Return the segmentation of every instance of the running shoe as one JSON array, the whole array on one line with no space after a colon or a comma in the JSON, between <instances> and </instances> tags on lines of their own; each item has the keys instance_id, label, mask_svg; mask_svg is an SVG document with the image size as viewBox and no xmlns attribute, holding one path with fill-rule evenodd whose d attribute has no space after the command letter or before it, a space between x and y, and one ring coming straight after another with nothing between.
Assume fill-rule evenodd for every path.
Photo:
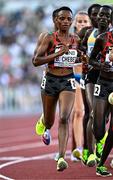
<instances>
[{"instance_id":1,"label":"running shoe","mask_svg":"<svg viewBox=\"0 0 113 180\"><path fill-rule=\"evenodd\" d=\"M61 159L60 157L57 163L57 171L62 171L68 168L68 164L64 159L62 156Z\"/></svg>"},{"instance_id":2,"label":"running shoe","mask_svg":"<svg viewBox=\"0 0 113 180\"><path fill-rule=\"evenodd\" d=\"M104 136L100 141L102 145L104 145L107 137L108 136L108 132L107 130Z\"/></svg>"},{"instance_id":3,"label":"running shoe","mask_svg":"<svg viewBox=\"0 0 113 180\"><path fill-rule=\"evenodd\" d=\"M96 165L96 158L95 154L90 154L87 160L87 166L92 167Z\"/></svg>"},{"instance_id":4,"label":"running shoe","mask_svg":"<svg viewBox=\"0 0 113 180\"><path fill-rule=\"evenodd\" d=\"M50 144L51 138L50 132L47 128L42 136L42 141L45 143L43 144L49 145Z\"/></svg>"},{"instance_id":5,"label":"running shoe","mask_svg":"<svg viewBox=\"0 0 113 180\"><path fill-rule=\"evenodd\" d=\"M87 163L87 162L89 155L89 150L87 149L83 149L82 156L81 160L84 165L88 164Z\"/></svg>"},{"instance_id":6,"label":"running shoe","mask_svg":"<svg viewBox=\"0 0 113 180\"><path fill-rule=\"evenodd\" d=\"M60 157L59 153L56 153L54 159L57 163Z\"/></svg>"},{"instance_id":7,"label":"running shoe","mask_svg":"<svg viewBox=\"0 0 113 180\"><path fill-rule=\"evenodd\" d=\"M72 152L70 158L72 162L79 162L80 160L72 155L74 154Z\"/></svg>"},{"instance_id":8,"label":"running shoe","mask_svg":"<svg viewBox=\"0 0 113 180\"><path fill-rule=\"evenodd\" d=\"M77 148L75 149L74 149L72 153L73 153L73 156L79 160L81 160L82 156L82 148Z\"/></svg>"},{"instance_id":9,"label":"running shoe","mask_svg":"<svg viewBox=\"0 0 113 180\"><path fill-rule=\"evenodd\" d=\"M111 176L112 176L112 173L109 172L106 167L102 166L98 167L96 169L96 175L104 177Z\"/></svg>"},{"instance_id":10,"label":"running shoe","mask_svg":"<svg viewBox=\"0 0 113 180\"><path fill-rule=\"evenodd\" d=\"M41 135L43 135L45 131L46 127L44 125L42 121L44 117L43 114L42 114L40 118L37 122L35 127L36 131L36 134Z\"/></svg>"}]
</instances>

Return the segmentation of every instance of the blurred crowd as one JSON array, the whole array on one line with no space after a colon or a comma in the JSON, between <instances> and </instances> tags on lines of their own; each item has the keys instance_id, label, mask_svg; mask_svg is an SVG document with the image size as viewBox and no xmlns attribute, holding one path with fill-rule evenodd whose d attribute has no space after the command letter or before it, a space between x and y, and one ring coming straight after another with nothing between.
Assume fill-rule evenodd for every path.
<instances>
[{"instance_id":1,"label":"blurred crowd","mask_svg":"<svg viewBox=\"0 0 113 180\"><path fill-rule=\"evenodd\" d=\"M0 47L0 109L8 109L12 108L12 110L16 108L18 109L29 110L30 107L35 105L36 109L39 102L38 96L39 92L40 74L43 70L40 68L36 69L33 67L31 59L32 59L34 49L36 45L36 41L38 36L41 32L41 31L46 30L43 28L43 24L42 22L45 16L43 9L39 8L34 12L29 9L25 9L21 11L8 14L0 14L0 42L1 40Z\"/></svg>"}]
</instances>

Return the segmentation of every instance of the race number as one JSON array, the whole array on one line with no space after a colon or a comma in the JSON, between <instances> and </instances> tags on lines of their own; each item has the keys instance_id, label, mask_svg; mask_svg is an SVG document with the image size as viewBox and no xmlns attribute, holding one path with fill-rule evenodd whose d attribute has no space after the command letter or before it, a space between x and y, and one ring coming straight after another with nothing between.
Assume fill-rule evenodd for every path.
<instances>
[{"instance_id":1,"label":"race number","mask_svg":"<svg viewBox=\"0 0 113 180\"><path fill-rule=\"evenodd\" d=\"M95 84L94 91L94 96L99 96L100 92L100 86L101 85Z\"/></svg>"},{"instance_id":2,"label":"race number","mask_svg":"<svg viewBox=\"0 0 113 180\"><path fill-rule=\"evenodd\" d=\"M45 89L46 81L45 75L43 75L41 84L41 88L44 89Z\"/></svg>"},{"instance_id":3,"label":"race number","mask_svg":"<svg viewBox=\"0 0 113 180\"><path fill-rule=\"evenodd\" d=\"M81 78L80 81L80 85L81 89L85 89L85 80Z\"/></svg>"},{"instance_id":4,"label":"race number","mask_svg":"<svg viewBox=\"0 0 113 180\"><path fill-rule=\"evenodd\" d=\"M76 89L76 83L75 78L72 78L67 81L70 81L72 89Z\"/></svg>"}]
</instances>

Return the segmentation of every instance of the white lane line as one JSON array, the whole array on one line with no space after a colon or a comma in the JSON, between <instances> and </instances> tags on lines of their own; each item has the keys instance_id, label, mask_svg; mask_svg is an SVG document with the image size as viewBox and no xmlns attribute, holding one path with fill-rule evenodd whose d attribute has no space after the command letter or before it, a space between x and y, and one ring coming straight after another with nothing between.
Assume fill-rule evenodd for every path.
<instances>
[{"instance_id":1,"label":"white lane line","mask_svg":"<svg viewBox=\"0 0 113 180\"><path fill-rule=\"evenodd\" d=\"M24 158L23 156L21 157L17 156L19 157L16 156L12 156L14 157L0 157L0 160L3 161L9 161L16 160Z\"/></svg>"},{"instance_id":2,"label":"white lane line","mask_svg":"<svg viewBox=\"0 0 113 180\"><path fill-rule=\"evenodd\" d=\"M40 142L36 143L30 143L19 145L8 147L6 147L0 148L0 153L8 152L11 151L22 150L34 148L39 147L44 147L46 146L42 143L44 142ZM52 140L51 145L58 145L58 140Z\"/></svg>"},{"instance_id":3,"label":"white lane line","mask_svg":"<svg viewBox=\"0 0 113 180\"><path fill-rule=\"evenodd\" d=\"M0 169L4 168L5 167L13 164L17 164L17 163L29 161L34 160L47 159L47 158L52 159L53 159L53 158L55 154L56 153L49 153L51 154L46 154L38 156L28 157L27 158L25 157L14 161L8 162L5 163L0 165Z\"/></svg>"},{"instance_id":4,"label":"white lane line","mask_svg":"<svg viewBox=\"0 0 113 180\"><path fill-rule=\"evenodd\" d=\"M50 159L54 159L54 156L57 154L55 153L49 153L51 154L47 154L39 156L30 157L26 158L22 157L23 158L19 159L9 162L5 163L1 165L0 164L0 169L1 169L8 166L19 163L33 160L47 159L49 158ZM6 176L0 175L1 178L5 180L15 180Z\"/></svg>"},{"instance_id":5,"label":"white lane line","mask_svg":"<svg viewBox=\"0 0 113 180\"><path fill-rule=\"evenodd\" d=\"M41 155L29 157L22 157L21 159L17 159L13 161L4 163L0 165L0 169L1 169L5 167L10 165L15 164L22 162L34 160L49 159L54 159L54 158L56 154L56 152L52 153ZM66 153L66 158L69 158L70 152L70 150L67 150Z\"/></svg>"},{"instance_id":6,"label":"white lane line","mask_svg":"<svg viewBox=\"0 0 113 180\"><path fill-rule=\"evenodd\" d=\"M1 174L0 173L0 178L4 179L5 180L15 180L13 179L8 177Z\"/></svg>"},{"instance_id":7,"label":"white lane line","mask_svg":"<svg viewBox=\"0 0 113 180\"><path fill-rule=\"evenodd\" d=\"M29 161L34 160L49 159L47 158L51 159L54 159L56 153L48 153L50 154L46 154L38 156L26 157L19 159L9 162L7 162L5 163L0 165L0 169L1 169L5 167L13 164L17 164L17 163ZM68 159L69 157L69 152L71 151L66 151L67 157ZM109 156L110 157L108 158L113 157L113 155Z\"/></svg>"},{"instance_id":8,"label":"white lane line","mask_svg":"<svg viewBox=\"0 0 113 180\"><path fill-rule=\"evenodd\" d=\"M38 156L27 157L23 157L20 159L19 160L17 156L17 160L16 160L2 164L1 166L0 164L0 169L1 169L8 166L19 163L24 162L35 160L48 159L49 158L50 159L54 159L54 158L56 154L56 151L55 153L51 153ZM0 177L4 179L5 180L15 180L8 177L1 175L0 176ZM70 157L70 150L66 151L66 158L69 159ZM113 154L110 154L109 156L110 158L113 157Z\"/></svg>"}]
</instances>

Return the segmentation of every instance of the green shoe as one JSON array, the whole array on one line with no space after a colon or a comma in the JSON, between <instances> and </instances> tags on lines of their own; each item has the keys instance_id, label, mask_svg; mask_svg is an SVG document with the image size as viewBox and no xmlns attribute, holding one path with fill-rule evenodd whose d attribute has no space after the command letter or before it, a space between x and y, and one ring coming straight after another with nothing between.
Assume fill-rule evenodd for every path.
<instances>
[{"instance_id":1,"label":"green shoe","mask_svg":"<svg viewBox=\"0 0 113 180\"><path fill-rule=\"evenodd\" d=\"M87 149L83 149L82 154L82 159L81 157L82 163L86 165L87 163L87 162L89 155L89 150Z\"/></svg>"},{"instance_id":2,"label":"green shoe","mask_svg":"<svg viewBox=\"0 0 113 180\"><path fill-rule=\"evenodd\" d=\"M106 167L102 166L98 167L96 169L96 175L104 177L111 176L112 176L112 173L109 172Z\"/></svg>"},{"instance_id":3,"label":"green shoe","mask_svg":"<svg viewBox=\"0 0 113 180\"><path fill-rule=\"evenodd\" d=\"M96 158L95 154L90 154L87 161L87 166L92 167L96 165Z\"/></svg>"},{"instance_id":4,"label":"green shoe","mask_svg":"<svg viewBox=\"0 0 113 180\"><path fill-rule=\"evenodd\" d=\"M42 122L43 118L44 118L43 113L40 118L37 122L35 127L36 131L36 134L41 135L43 135L45 131L46 128Z\"/></svg>"},{"instance_id":5,"label":"green shoe","mask_svg":"<svg viewBox=\"0 0 113 180\"><path fill-rule=\"evenodd\" d=\"M100 142L96 144L96 153L97 159L100 159L102 155L103 149L103 147L102 142L101 144Z\"/></svg>"},{"instance_id":6,"label":"green shoe","mask_svg":"<svg viewBox=\"0 0 113 180\"><path fill-rule=\"evenodd\" d=\"M57 166L57 171L63 171L63 170L68 168L68 163L64 160L65 159L61 157L61 158L58 159Z\"/></svg>"},{"instance_id":7,"label":"green shoe","mask_svg":"<svg viewBox=\"0 0 113 180\"><path fill-rule=\"evenodd\" d=\"M102 145L104 145L107 137L108 136L108 132L107 130L104 136L100 141Z\"/></svg>"}]
</instances>

